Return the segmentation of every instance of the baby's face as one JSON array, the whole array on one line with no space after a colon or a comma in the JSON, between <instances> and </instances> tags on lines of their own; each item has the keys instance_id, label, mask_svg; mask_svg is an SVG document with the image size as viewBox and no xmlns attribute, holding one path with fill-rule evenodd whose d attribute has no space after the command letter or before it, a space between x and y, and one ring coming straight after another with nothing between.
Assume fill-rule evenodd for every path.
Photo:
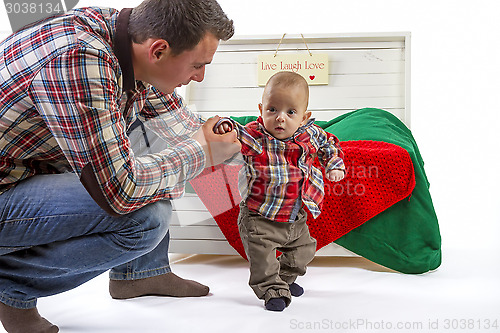
<instances>
[{"instance_id":1,"label":"baby's face","mask_svg":"<svg viewBox=\"0 0 500 333\"><path fill-rule=\"evenodd\" d=\"M305 91L299 87L295 86L284 88L280 86L272 86L266 88L263 97L262 102L259 106L260 111L263 121L264 126L269 133L278 139L285 139L291 137L296 132L298 128L306 123L311 114L307 110L307 99Z\"/></svg>"}]
</instances>

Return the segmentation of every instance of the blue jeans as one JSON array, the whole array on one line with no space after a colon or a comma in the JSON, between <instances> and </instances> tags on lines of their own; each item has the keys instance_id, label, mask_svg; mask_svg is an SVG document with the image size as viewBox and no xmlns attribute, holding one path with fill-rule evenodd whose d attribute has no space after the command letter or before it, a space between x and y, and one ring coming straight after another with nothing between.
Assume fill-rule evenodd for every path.
<instances>
[{"instance_id":1,"label":"blue jeans","mask_svg":"<svg viewBox=\"0 0 500 333\"><path fill-rule=\"evenodd\" d=\"M0 195L0 302L16 308L35 308L37 298L57 294L74 288L111 269L109 278L117 280L130 280L150 277L170 272L168 256L169 237L168 228L172 210L170 201L165 200L150 204L132 213L118 217L113 217L104 212L93 200L86 191L75 174L71 173L35 176L23 181L15 187Z\"/></svg>"}]
</instances>

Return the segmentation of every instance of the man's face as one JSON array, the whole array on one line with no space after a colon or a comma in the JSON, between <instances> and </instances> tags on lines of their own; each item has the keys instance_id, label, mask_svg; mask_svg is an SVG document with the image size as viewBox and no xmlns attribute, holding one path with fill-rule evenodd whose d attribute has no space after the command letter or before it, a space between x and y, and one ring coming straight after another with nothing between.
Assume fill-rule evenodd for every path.
<instances>
[{"instance_id":1,"label":"man's face","mask_svg":"<svg viewBox=\"0 0 500 333\"><path fill-rule=\"evenodd\" d=\"M300 126L304 125L310 116L310 112L307 112L307 98L304 90L296 86L284 88L280 86L271 86L266 88L263 95L262 104L259 104L259 107L264 126L269 133L278 139L285 139L291 137L297 130Z\"/></svg>"},{"instance_id":2,"label":"man's face","mask_svg":"<svg viewBox=\"0 0 500 333\"><path fill-rule=\"evenodd\" d=\"M177 55L173 55L169 52L166 53L149 67L147 78L145 80L164 93L172 93L176 87L186 85L193 80L199 82L203 81L205 73L205 65L210 64L219 44L219 40L208 32L197 45L191 50L184 51Z\"/></svg>"}]
</instances>

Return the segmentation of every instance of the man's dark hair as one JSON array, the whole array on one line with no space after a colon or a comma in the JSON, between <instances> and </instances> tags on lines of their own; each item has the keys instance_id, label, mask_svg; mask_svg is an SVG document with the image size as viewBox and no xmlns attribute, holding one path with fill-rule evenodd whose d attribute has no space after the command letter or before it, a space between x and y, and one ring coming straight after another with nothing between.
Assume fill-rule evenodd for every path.
<instances>
[{"instance_id":1,"label":"man's dark hair","mask_svg":"<svg viewBox=\"0 0 500 333\"><path fill-rule=\"evenodd\" d=\"M134 8L130 16L129 32L134 43L142 43L150 38L160 38L166 40L172 49L173 54L177 55L184 51L193 49L201 40L207 32L212 34L220 40L227 40L233 36L234 32L234 28L233 21L228 18L219 5L216 0L144 0L141 4Z\"/></svg>"}]
</instances>

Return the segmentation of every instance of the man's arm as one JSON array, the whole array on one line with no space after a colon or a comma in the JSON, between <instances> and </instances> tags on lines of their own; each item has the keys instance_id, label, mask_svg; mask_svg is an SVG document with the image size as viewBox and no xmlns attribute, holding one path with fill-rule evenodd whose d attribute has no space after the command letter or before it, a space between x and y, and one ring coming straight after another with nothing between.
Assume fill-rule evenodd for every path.
<instances>
[{"instance_id":1,"label":"man's arm","mask_svg":"<svg viewBox=\"0 0 500 333\"><path fill-rule=\"evenodd\" d=\"M206 120L199 114L192 112L185 104L182 98L175 91L171 94L164 94L152 86L149 86L145 93L148 93L143 107L139 114L140 119L147 129L155 133L158 137L163 138L166 142L173 147L178 143L190 138L199 130Z\"/></svg>"},{"instance_id":2,"label":"man's arm","mask_svg":"<svg viewBox=\"0 0 500 333\"><path fill-rule=\"evenodd\" d=\"M165 198L176 198L182 196L185 182L200 173L206 165L206 152L198 141L190 139L160 153L136 157L130 148L130 143L126 134L126 125L117 102L121 94L121 89L118 84L116 59L102 52L82 48L69 51L54 59L41 70L33 81L29 92L37 110L47 125L68 161L94 199L108 212L118 214L125 214L152 202Z\"/></svg>"}]
</instances>

